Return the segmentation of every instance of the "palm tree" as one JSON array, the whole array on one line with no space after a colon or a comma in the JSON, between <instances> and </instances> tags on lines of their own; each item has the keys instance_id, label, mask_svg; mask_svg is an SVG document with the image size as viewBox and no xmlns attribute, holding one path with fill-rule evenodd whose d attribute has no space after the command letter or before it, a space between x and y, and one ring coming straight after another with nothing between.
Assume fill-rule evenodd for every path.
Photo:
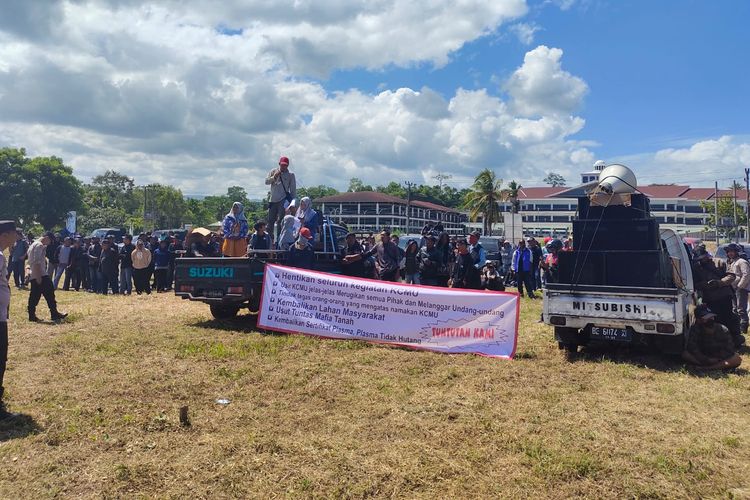
<instances>
[{"instance_id":1,"label":"palm tree","mask_svg":"<svg viewBox=\"0 0 750 500\"><path fill-rule=\"evenodd\" d=\"M502 201L509 202L511 205L511 213L518 213L518 197L522 186L514 180L509 183L507 188L502 190L501 195Z\"/></svg>"},{"instance_id":2,"label":"palm tree","mask_svg":"<svg viewBox=\"0 0 750 500\"><path fill-rule=\"evenodd\" d=\"M475 222L481 213L483 220L483 234L492 236L492 224L501 220L498 203L502 200L502 179L497 179L495 173L489 169L485 169L479 173L464 200L464 207L470 210L470 219Z\"/></svg>"}]
</instances>

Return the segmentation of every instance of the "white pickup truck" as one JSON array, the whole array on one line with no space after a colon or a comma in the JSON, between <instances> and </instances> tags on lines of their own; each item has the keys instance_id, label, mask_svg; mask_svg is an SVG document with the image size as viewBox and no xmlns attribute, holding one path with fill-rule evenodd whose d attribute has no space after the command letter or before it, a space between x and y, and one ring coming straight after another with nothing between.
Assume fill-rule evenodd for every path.
<instances>
[{"instance_id":1,"label":"white pickup truck","mask_svg":"<svg viewBox=\"0 0 750 500\"><path fill-rule=\"evenodd\" d=\"M543 319L545 323L554 327L556 339L561 349L565 349L570 353L576 353L579 346L584 346L596 341L653 344L665 352L678 353L683 350L690 325L690 312L695 303L690 257L680 237L673 230L661 229L660 234L663 245L670 257L674 287L662 288L606 286L564 283L548 283L544 293Z\"/></svg>"}]
</instances>

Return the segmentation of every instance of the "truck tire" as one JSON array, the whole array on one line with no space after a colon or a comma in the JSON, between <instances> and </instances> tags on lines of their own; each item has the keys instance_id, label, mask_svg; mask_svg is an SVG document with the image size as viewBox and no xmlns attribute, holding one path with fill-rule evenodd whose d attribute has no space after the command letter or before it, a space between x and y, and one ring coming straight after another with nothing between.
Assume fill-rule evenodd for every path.
<instances>
[{"instance_id":1,"label":"truck tire","mask_svg":"<svg viewBox=\"0 0 750 500\"><path fill-rule=\"evenodd\" d=\"M210 309L211 313L215 319L230 319L236 316L239 310L238 306L231 305L215 304L211 304Z\"/></svg>"},{"instance_id":2,"label":"truck tire","mask_svg":"<svg viewBox=\"0 0 750 500\"><path fill-rule=\"evenodd\" d=\"M682 354L686 346L686 338L685 334L681 334L673 336L655 335L653 339L653 345L661 352L665 354L678 355Z\"/></svg>"},{"instance_id":3,"label":"truck tire","mask_svg":"<svg viewBox=\"0 0 750 500\"><path fill-rule=\"evenodd\" d=\"M555 336L555 340L562 344L582 345L585 343L584 339L580 334L578 329L574 328L558 327L554 327Z\"/></svg>"}]
</instances>

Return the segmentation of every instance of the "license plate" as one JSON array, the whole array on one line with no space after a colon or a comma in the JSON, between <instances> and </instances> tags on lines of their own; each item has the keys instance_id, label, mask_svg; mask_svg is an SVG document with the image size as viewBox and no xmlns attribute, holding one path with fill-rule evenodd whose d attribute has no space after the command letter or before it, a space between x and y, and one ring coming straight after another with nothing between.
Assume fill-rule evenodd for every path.
<instances>
[{"instance_id":1,"label":"license plate","mask_svg":"<svg viewBox=\"0 0 750 500\"><path fill-rule=\"evenodd\" d=\"M205 292L205 296L207 297L214 298L218 298L223 297L225 291L221 290L206 290Z\"/></svg>"},{"instance_id":2,"label":"license plate","mask_svg":"<svg viewBox=\"0 0 750 500\"><path fill-rule=\"evenodd\" d=\"M591 338L614 341L627 342L631 341L632 335L630 331L626 329L593 326L591 329Z\"/></svg>"}]
</instances>

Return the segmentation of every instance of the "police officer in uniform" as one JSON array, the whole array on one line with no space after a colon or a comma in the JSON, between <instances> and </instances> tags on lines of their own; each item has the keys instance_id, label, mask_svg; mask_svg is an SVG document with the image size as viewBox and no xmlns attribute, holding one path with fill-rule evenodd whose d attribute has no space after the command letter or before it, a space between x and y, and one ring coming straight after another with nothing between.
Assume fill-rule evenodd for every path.
<instances>
[{"instance_id":1,"label":"police officer in uniform","mask_svg":"<svg viewBox=\"0 0 750 500\"><path fill-rule=\"evenodd\" d=\"M4 420L15 416L7 411L2 401L2 397L4 392L3 381L7 361L8 345L8 317L10 302L10 289L8 281L7 263L3 252L15 242L16 236L16 224L12 221L0 221L0 420Z\"/></svg>"}]
</instances>

